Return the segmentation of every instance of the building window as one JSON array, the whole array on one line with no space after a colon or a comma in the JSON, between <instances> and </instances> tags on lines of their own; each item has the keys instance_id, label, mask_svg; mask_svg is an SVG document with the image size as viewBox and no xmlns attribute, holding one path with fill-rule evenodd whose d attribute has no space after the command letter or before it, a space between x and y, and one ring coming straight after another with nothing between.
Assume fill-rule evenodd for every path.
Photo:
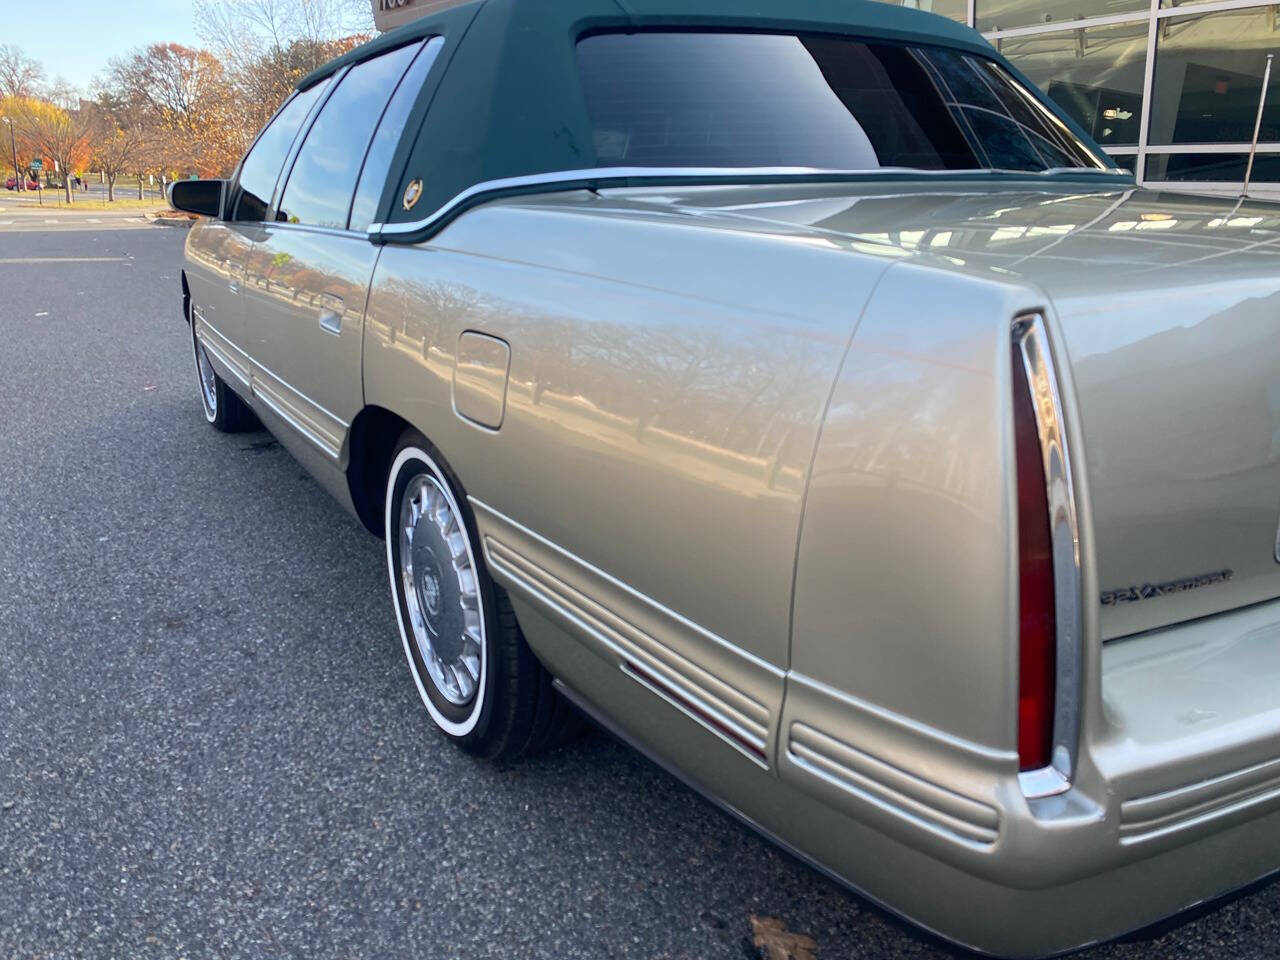
<instances>
[{"instance_id":1,"label":"building window","mask_svg":"<svg viewBox=\"0 0 1280 960\"><path fill-rule=\"evenodd\" d=\"M1252 137L1267 53L1280 47L1275 8L1269 6L1184 17L1163 17L1158 26L1156 67L1149 141L1153 144L1176 144L1249 142ZM1273 72L1260 140L1266 142L1280 139L1280 68Z\"/></svg>"},{"instance_id":2,"label":"building window","mask_svg":"<svg viewBox=\"0 0 1280 960\"><path fill-rule=\"evenodd\" d=\"M1280 54L1280 3L1255 0L1161 0L1154 12L1150 0L954 0L884 0L902 6L932 10L975 27L1102 146L1117 165L1133 171L1141 182L1186 183L1190 189L1239 190L1247 164L1268 53ZM1266 97L1251 183L1280 196L1280 86L1280 61L1277 57ZM1148 63L1148 51L1155 49L1154 63Z\"/></svg>"},{"instance_id":3,"label":"building window","mask_svg":"<svg viewBox=\"0 0 1280 960\"><path fill-rule=\"evenodd\" d=\"M1187 182L1239 183L1243 181L1248 162L1248 151L1239 153L1150 154L1147 158L1146 179L1150 181ZM1260 153L1255 158L1251 181L1257 183L1280 183L1280 155Z\"/></svg>"},{"instance_id":4,"label":"building window","mask_svg":"<svg viewBox=\"0 0 1280 960\"><path fill-rule=\"evenodd\" d=\"M1076 0L1066 5L1061 0L977 0L977 29L987 32L1054 23L1064 23L1091 18L1149 9L1148 0Z\"/></svg>"},{"instance_id":5,"label":"building window","mask_svg":"<svg viewBox=\"0 0 1280 960\"><path fill-rule=\"evenodd\" d=\"M1073 119L1103 147L1138 145L1140 132L1148 34L1146 21L1019 36L999 42L1000 51L1063 108Z\"/></svg>"}]
</instances>

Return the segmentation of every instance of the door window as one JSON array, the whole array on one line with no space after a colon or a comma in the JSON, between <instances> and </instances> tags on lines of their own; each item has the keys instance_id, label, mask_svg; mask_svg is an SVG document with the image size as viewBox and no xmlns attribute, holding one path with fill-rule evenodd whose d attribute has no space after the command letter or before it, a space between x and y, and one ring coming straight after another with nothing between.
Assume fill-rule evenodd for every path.
<instances>
[{"instance_id":1,"label":"door window","mask_svg":"<svg viewBox=\"0 0 1280 960\"><path fill-rule=\"evenodd\" d=\"M358 64L350 69L323 107L308 133L289 176L276 217L277 221L339 229L346 229L355 188L375 129L387 106L390 93L395 89L420 47L413 45L394 50Z\"/></svg>"},{"instance_id":2,"label":"door window","mask_svg":"<svg viewBox=\"0 0 1280 960\"><path fill-rule=\"evenodd\" d=\"M390 171L392 160L414 105L430 71L444 45L442 36L430 40L415 59L396 90L379 125L366 157L352 207L350 222L350 230L365 231L373 221Z\"/></svg>"},{"instance_id":3,"label":"door window","mask_svg":"<svg viewBox=\"0 0 1280 960\"><path fill-rule=\"evenodd\" d=\"M279 112L260 136L243 162L239 179L239 197L233 219L237 221L259 222L265 220L280 173L290 149L307 115L328 83L319 83L293 97Z\"/></svg>"}]
</instances>

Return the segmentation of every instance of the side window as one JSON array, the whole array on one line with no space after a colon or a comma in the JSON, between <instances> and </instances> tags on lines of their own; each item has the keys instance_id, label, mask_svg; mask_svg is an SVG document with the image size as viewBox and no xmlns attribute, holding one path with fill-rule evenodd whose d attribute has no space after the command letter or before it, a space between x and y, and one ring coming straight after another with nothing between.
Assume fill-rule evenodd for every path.
<instances>
[{"instance_id":1,"label":"side window","mask_svg":"<svg viewBox=\"0 0 1280 960\"><path fill-rule=\"evenodd\" d=\"M414 105L431 69L444 46L444 37L435 37L429 41L410 67L393 96L383 116L366 157L351 210L350 230L365 231L373 221L388 177L392 160Z\"/></svg>"},{"instance_id":2,"label":"side window","mask_svg":"<svg viewBox=\"0 0 1280 960\"><path fill-rule=\"evenodd\" d=\"M421 46L414 45L397 49L353 66L324 105L308 133L292 169L276 217L278 221L342 229L346 228L357 179L376 126L387 105L389 92L394 89Z\"/></svg>"},{"instance_id":3,"label":"side window","mask_svg":"<svg viewBox=\"0 0 1280 960\"><path fill-rule=\"evenodd\" d=\"M259 138L243 162L238 185L240 194L232 220L258 222L265 220L275 186L288 153L307 115L328 83L319 83L293 97L280 111Z\"/></svg>"}]
</instances>

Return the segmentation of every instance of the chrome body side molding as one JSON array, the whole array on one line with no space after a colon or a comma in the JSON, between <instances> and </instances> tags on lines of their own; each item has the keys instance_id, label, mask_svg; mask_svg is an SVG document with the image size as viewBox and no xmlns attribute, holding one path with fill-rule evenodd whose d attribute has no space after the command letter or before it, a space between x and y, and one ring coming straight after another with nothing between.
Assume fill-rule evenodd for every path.
<instances>
[{"instance_id":1,"label":"chrome body side molding","mask_svg":"<svg viewBox=\"0 0 1280 960\"><path fill-rule=\"evenodd\" d=\"M215 362L229 375L234 378L245 391L249 391L251 380L250 361L247 355L205 320L202 309L193 303L192 314L195 325L195 334Z\"/></svg>"},{"instance_id":2,"label":"chrome body side molding","mask_svg":"<svg viewBox=\"0 0 1280 960\"><path fill-rule=\"evenodd\" d=\"M488 565L496 578L583 639L587 646L617 665L624 674L670 704L760 766L766 767L771 735L776 719L765 704L782 681L781 672L635 591L472 497Z\"/></svg>"},{"instance_id":3,"label":"chrome body side molding","mask_svg":"<svg viewBox=\"0 0 1280 960\"><path fill-rule=\"evenodd\" d=\"M252 385L253 397L265 405L331 461L338 461L349 424L320 405L259 363L254 363Z\"/></svg>"},{"instance_id":4,"label":"chrome body side molding","mask_svg":"<svg viewBox=\"0 0 1280 960\"><path fill-rule=\"evenodd\" d=\"M943 835L948 840L987 849L998 840L1000 819L996 807L954 792L912 772L901 769L828 734L802 723L793 723L789 729L788 746L791 761L813 775L873 806L925 830Z\"/></svg>"}]
</instances>

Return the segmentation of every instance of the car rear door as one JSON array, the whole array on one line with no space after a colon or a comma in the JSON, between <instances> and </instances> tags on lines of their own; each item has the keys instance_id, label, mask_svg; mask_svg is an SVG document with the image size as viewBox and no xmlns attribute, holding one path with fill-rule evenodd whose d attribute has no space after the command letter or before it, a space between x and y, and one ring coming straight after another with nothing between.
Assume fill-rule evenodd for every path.
<instances>
[{"instance_id":1,"label":"car rear door","mask_svg":"<svg viewBox=\"0 0 1280 960\"><path fill-rule=\"evenodd\" d=\"M416 41L357 64L335 75L331 89L302 138L270 216L259 226L245 280L245 336L254 359L253 390L255 399L331 466L339 465L349 425L364 404L361 370L362 330L368 287L379 250L365 232L381 197L392 157L406 116L439 49L439 43Z\"/></svg>"}]
</instances>

